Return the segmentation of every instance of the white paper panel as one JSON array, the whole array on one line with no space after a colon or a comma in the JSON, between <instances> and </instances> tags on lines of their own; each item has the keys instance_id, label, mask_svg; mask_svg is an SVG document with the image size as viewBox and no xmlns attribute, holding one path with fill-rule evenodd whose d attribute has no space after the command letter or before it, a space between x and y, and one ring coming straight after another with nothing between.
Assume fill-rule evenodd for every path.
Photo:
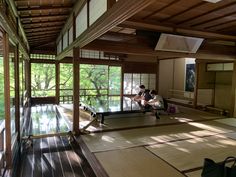
<instances>
[{"instance_id":1,"label":"white paper panel","mask_svg":"<svg viewBox=\"0 0 236 177\"><path fill-rule=\"evenodd\" d=\"M73 26L71 26L71 28L69 30L69 43L70 45L73 41Z\"/></svg>"},{"instance_id":2,"label":"white paper panel","mask_svg":"<svg viewBox=\"0 0 236 177\"><path fill-rule=\"evenodd\" d=\"M63 36L63 51L68 45L68 33L67 30Z\"/></svg>"},{"instance_id":3,"label":"white paper panel","mask_svg":"<svg viewBox=\"0 0 236 177\"><path fill-rule=\"evenodd\" d=\"M107 7L107 0L90 0L89 7L90 8L89 13L89 25L93 24L105 11L106 13Z\"/></svg>"},{"instance_id":4,"label":"white paper panel","mask_svg":"<svg viewBox=\"0 0 236 177\"><path fill-rule=\"evenodd\" d=\"M85 5L79 13L77 17L76 18L76 38L82 34L87 28L87 4L85 4Z\"/></svg>"},{"instance_id":5,"label":"white paper panel","mask_svg":"<svg viewBox=\"0 0 236 177\"><path fill-rule=\"evenodd\" d=\"M62 41L60 40L57 46L57 54L61 53L61 47Z\"/></svg>"}]
</instances>

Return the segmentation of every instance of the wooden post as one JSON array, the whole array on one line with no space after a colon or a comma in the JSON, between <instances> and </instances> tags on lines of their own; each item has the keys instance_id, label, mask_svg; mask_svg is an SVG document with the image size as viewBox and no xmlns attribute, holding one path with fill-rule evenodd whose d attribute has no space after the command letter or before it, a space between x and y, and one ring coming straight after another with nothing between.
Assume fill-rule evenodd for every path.
<instances>
[{"instance_id":1,"label":"wooden post","mask_svg":"<svg viewBox=\"0 0 236 177\"><path fill-rule=\"evenodd\" d=\"M124 60L122 60L121 71L121 90L120 88L121 96L120 102L121 106L121 110L123 111L123 105L124 91Z\"/></svg>"},{"instance_id":2,"label":"wooden post","mask_svg":"<svg viewBox=\"0 0 236 177\"><path fill-rule=\"evenodd\" d=\"M26 60L25 65L25 71L26 83L25 87L27 91L27 97L30 101L31 97L31 65L30 60ZM28 105L30 104L29 102Z\"/></svg>"},{"instance_id":3,"label":"wooden post","mask_svg":"<svg viewBox=\"0 0 236 177\"><path fill-rule=\"evenodd\" d=\"M80 54L80 49L78 48L74 48L73 51L73 131L77 134L79 134L79 110L80 94L79 96L80 88Z\"/></svg>"},{"instance_id":4,"label":"wooden post","mask_svg":"<svg viewBox=\"0 0 236 177\"><path fill-rule=\"evenodd\" d=\"M234 62L234 65L232 79L232 87L231 96L230 113L229 112L230 116L229 114L230 117L234 117L236 112L235 109L235 99L236 93L235 95L236 87L236 62Z\"/></svg>"},{"instance_id":5,"label":"wooden post","mask_svg":"<svg viewBox=\"0 0 236 177\"><path fill-rule=\"evenodd\" d=\"M20 97L19 80L19 44L17 44L15 52L15 59L14 64L15 70L14 74L15 80L15 123L17 135L17 140L20 141Z\"/></svg>"},{"instance_id":6,"label":"wooden post","mask_svg":"<svg viewBox=\"0 0 236 177\"><path fill-rule=\"evenodd\" d=\"M55 67L56 65L55 69L56 69L55 75L56 73L56 96L55 94L56 98L55 103L58 105L60 102L60 63L58 62L56 62Z\"/></svg>"},{"instance_id":7,"label":"wooden post","mask_svg":"<svg viewBox=\"0 0 236 177\"><path fill-rule=\"evenodd\" d=\"M159 92L159 62L160 62L158 58L157 57L156 68L156 87L157 95Z\"/></svg>"},{"instance_id":8,"label":"wooden post","mask_svg":"<svg viewBox=\"0 0 236 177\"><path fill-rule=\"evenodd\" d=\"M195 67L195 83L194 92L194 96L193 105L195 109L197 107L198 93L198 87L199 83L198 85L199 79L199 63L196 58L195 62L196 60L195 64L196 62Z\"/></svg>"},{"instance_id":9,"label":"wooden post","mask_svg":"<svg viewBox=\"0 0 236 177\"><path fill-rule=\"evenodd\" d=\"M107 0L107 10L111 8L116 2L116 0Z\"/></svg>"},{"instance_id":10,"label":"wooden post","mask_svg":"<svg viewBox=\"0 0 236 177\"><path fill-rule=\"evenodd\" d=\"M5 154L6 152L6 164L7 168L11 168L12 166L12 161L11 142L11 124L10 105L10 84L9 61L9 43L8 34L6 33L4 33L3 38L3 42L4 48L3 46L4 60L4 91L5 113L5 121L6 145Z\"/></svg>"}]
</instances>

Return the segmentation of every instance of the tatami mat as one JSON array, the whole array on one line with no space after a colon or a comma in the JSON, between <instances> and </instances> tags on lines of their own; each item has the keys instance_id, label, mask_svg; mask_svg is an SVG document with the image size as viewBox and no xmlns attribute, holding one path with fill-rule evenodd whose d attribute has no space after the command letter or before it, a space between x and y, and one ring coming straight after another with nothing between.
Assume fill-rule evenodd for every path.
<instances>
[{"instance_id":1,"label":"tatami mat","mask_svg":"<svg viewBox=\"0 0 236 177\"><path fill-rule=\"evenodd\" d=\"M172 167L145 149L145 148L140 147L138 148L133 148L113 151L96 153L95 154L97 158L100 162L110 177L183 177L185 176Z\"/></svg>"},{"instance_id":2,"label":"tatami mat","mask_svg":"<svg viewBox=\"0 0 236 177\"><path fill-rule=\"evenodd\" d=\"M222 123L223 124L224 124L236 127L236 118L229 118L225 119L221 119L215 121Z\"/></svg>"},{"instance_id":3,"label":"tatami mat","mask_svg":"<svg viewBox=\"0 0 236 177\"><path fill-rule=\"evenodd\" d=\"M235 149L236 145L236 141L231 139L226 138L224 135L219 135L215 136L202 138L197 138L189 140L175 142L163 144L159 144L147 147L147 149L163 159L181 171L183 171L203 166L203 161L205 157L210 158L217 162L222 161L228 156L236 156L236 152Z\"/></svg>"},{"instance_id":4,"label":"tatami mat","mask_svg":"<svg viewBox=\"0 0 236 177\"><path fill-rule=\"evenodd\" d=\"M95 122L90 126L86 129L89 131L98 131L110 129L118 129L130 127L135 127L155 125L172 124L178 123L185 122L197 121L206 119L211 120L211 119L224 118L221 116L219 116L215 114L205 112L190 108L186 108L181 106L179 106L180 113L173 114L167 115L167 113L165 112L161 112L160 119L156 119L153 113L147 112L146 114L140 113L136 113L118 114L110 116L106 116L105 119L105 124L99 124L99 122ZM66 119L67 119L68 124L72 126L72 108L73 108L71 104L62 104L56 108L58 109L58 110L62 116ZM90 114L85 111L81 110L80 113L80 128L81 128L87 125L91 119Z\"/></svg>"},{"instance_id":5,"label":"tatami mat","mask_svg":"<svg viewBox=\"0 0 236 177\"><path fill-rule=\"evenodd\" d=\"M199 171L194 171L189 173L185 173L186 176L189 177L201 177L201 174L202 170L197 170Z\"/></svg>"},{"instance_id":6,"label":"tatami mat","mask_svg":"<svg viewBox=\"0 0 236 177\"><path fill-rule=\"evenodd\" d=\"M151 145L157 143L162 143L171 141L187 139L200 137L214 135L221 133L227 133L232 132L232 129L228 129L229 126L223 125L219 123L212 121L201 123L193 122L186 124L166 126L152 127L139 129L127 130L112 132L106 132L94 134L82 135L83 139L89 148L91 152L105 151L109 150L120 149L138 146L147 145ZM219 126L222 125L222 127Z\"/></svg>"}]
</instances>

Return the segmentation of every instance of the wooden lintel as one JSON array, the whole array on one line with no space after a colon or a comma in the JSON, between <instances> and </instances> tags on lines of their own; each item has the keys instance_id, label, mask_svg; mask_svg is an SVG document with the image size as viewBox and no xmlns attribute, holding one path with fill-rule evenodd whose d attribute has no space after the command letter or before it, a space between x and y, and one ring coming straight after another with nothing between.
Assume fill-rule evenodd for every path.
<instances>
[{"instance_id":1,"label":"wooden lintel","mask_svg":"<svg viewBox=\"0 0 236 177\"><path fill-rule=\"evenodd\" d=\"M175 34L190 36L195 37L199 37L209 39L223 40L230 41L236 41L236 36L217 33L205 31L195 30L191 29L187 29L175 27L167 26L159 24L153 24L144 22L136 21L131 21L127 20L129 21L125 21L119 26L126 27L137 29L151 30L155 31L168 33Z\"/></svg>"},{"instance_id":2,"label":"wooden lintel","mask_svg":"<svg viewBox=\"0 0 236 177\"><path fill-rule=\"evenodd\" d=\"M196 53L185 53L175 52L157 51L152 48L148 46L143 45L131 44L120 42L110 42L102 40L96 40L84 47L84 49L97 50L107 52L119 53L135 55L146 56L158 56L159 59L174 58L185 58L183 57L190 58L210 59L219 60L231 60L231 61L236 59L236 55L231 53L232 54L227 54L226 52L222 53L219 53L214 50L210 50L204 49L205 50L200 50ZM218 49L220 52L220 45Z\"/></svg>"},{"instance_id":3,"label":"wooden lintel","mask_svg":"<svg viewBox=\"0 0 236 177\"><path fill-rule=\"evenodd\" d=\"M123 22L154 2L156 0L120 0L117 2L109 9L93 24L84 32L68 47L60 54L56 57L59 59L66 57L68 52L72 50L75 46L81 48L88 44L99 37L104 34L111 29L116 26Z\"/></svg>"},{"instance_id":4,"label":"wooden lintel","mask_svg":"<svg viewBox=\"0 0 236 177\"><path fill-rule=\"evenodd\" d=\"M17 11L21 12L36 11L51 10L69 10L73 7L71 6L47 6L31 7L30 6L28 7L17 8Z\"/></svg>"},{"instance_id":5,"label":"wooden lintel","mask_svg":"<svg viewBox=\"0 0 236 177\"><path fill-rule=\"evenodd\" d=\"M28 53L28 43L24 43L22 39L17 35L17 31L16 30L12 25L4 11L3 7L0 6L0 23L2 24L1 26L4 30L8 32L8 33L11 37L11 38L15 43L19 43L19 48L22 52L26 58L27 59L29 58Z\"/></svg>"}]
</instances>

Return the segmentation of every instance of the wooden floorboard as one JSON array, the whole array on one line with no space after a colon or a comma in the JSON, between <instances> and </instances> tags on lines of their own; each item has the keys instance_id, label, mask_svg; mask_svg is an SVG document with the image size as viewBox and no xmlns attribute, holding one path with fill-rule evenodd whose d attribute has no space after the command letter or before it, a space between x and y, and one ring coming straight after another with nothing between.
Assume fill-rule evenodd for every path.
<instances>
[{"instance_id":1,"label":"wooden floorboard","mask_svg":"<svg viewBox=\"0 0 236 177\"><path fill-rule=\"evenodd\" d=\"M50 137L38 139L33 139L33 146L26 149L22 155L22 161L21 166L20 177L96 177L96 176L89 164L87 160L84 156L79 146L76 142L72 145L68 142L67 137L63 137L53 136L55 137Z\"/></svg>"}]
</instances>

